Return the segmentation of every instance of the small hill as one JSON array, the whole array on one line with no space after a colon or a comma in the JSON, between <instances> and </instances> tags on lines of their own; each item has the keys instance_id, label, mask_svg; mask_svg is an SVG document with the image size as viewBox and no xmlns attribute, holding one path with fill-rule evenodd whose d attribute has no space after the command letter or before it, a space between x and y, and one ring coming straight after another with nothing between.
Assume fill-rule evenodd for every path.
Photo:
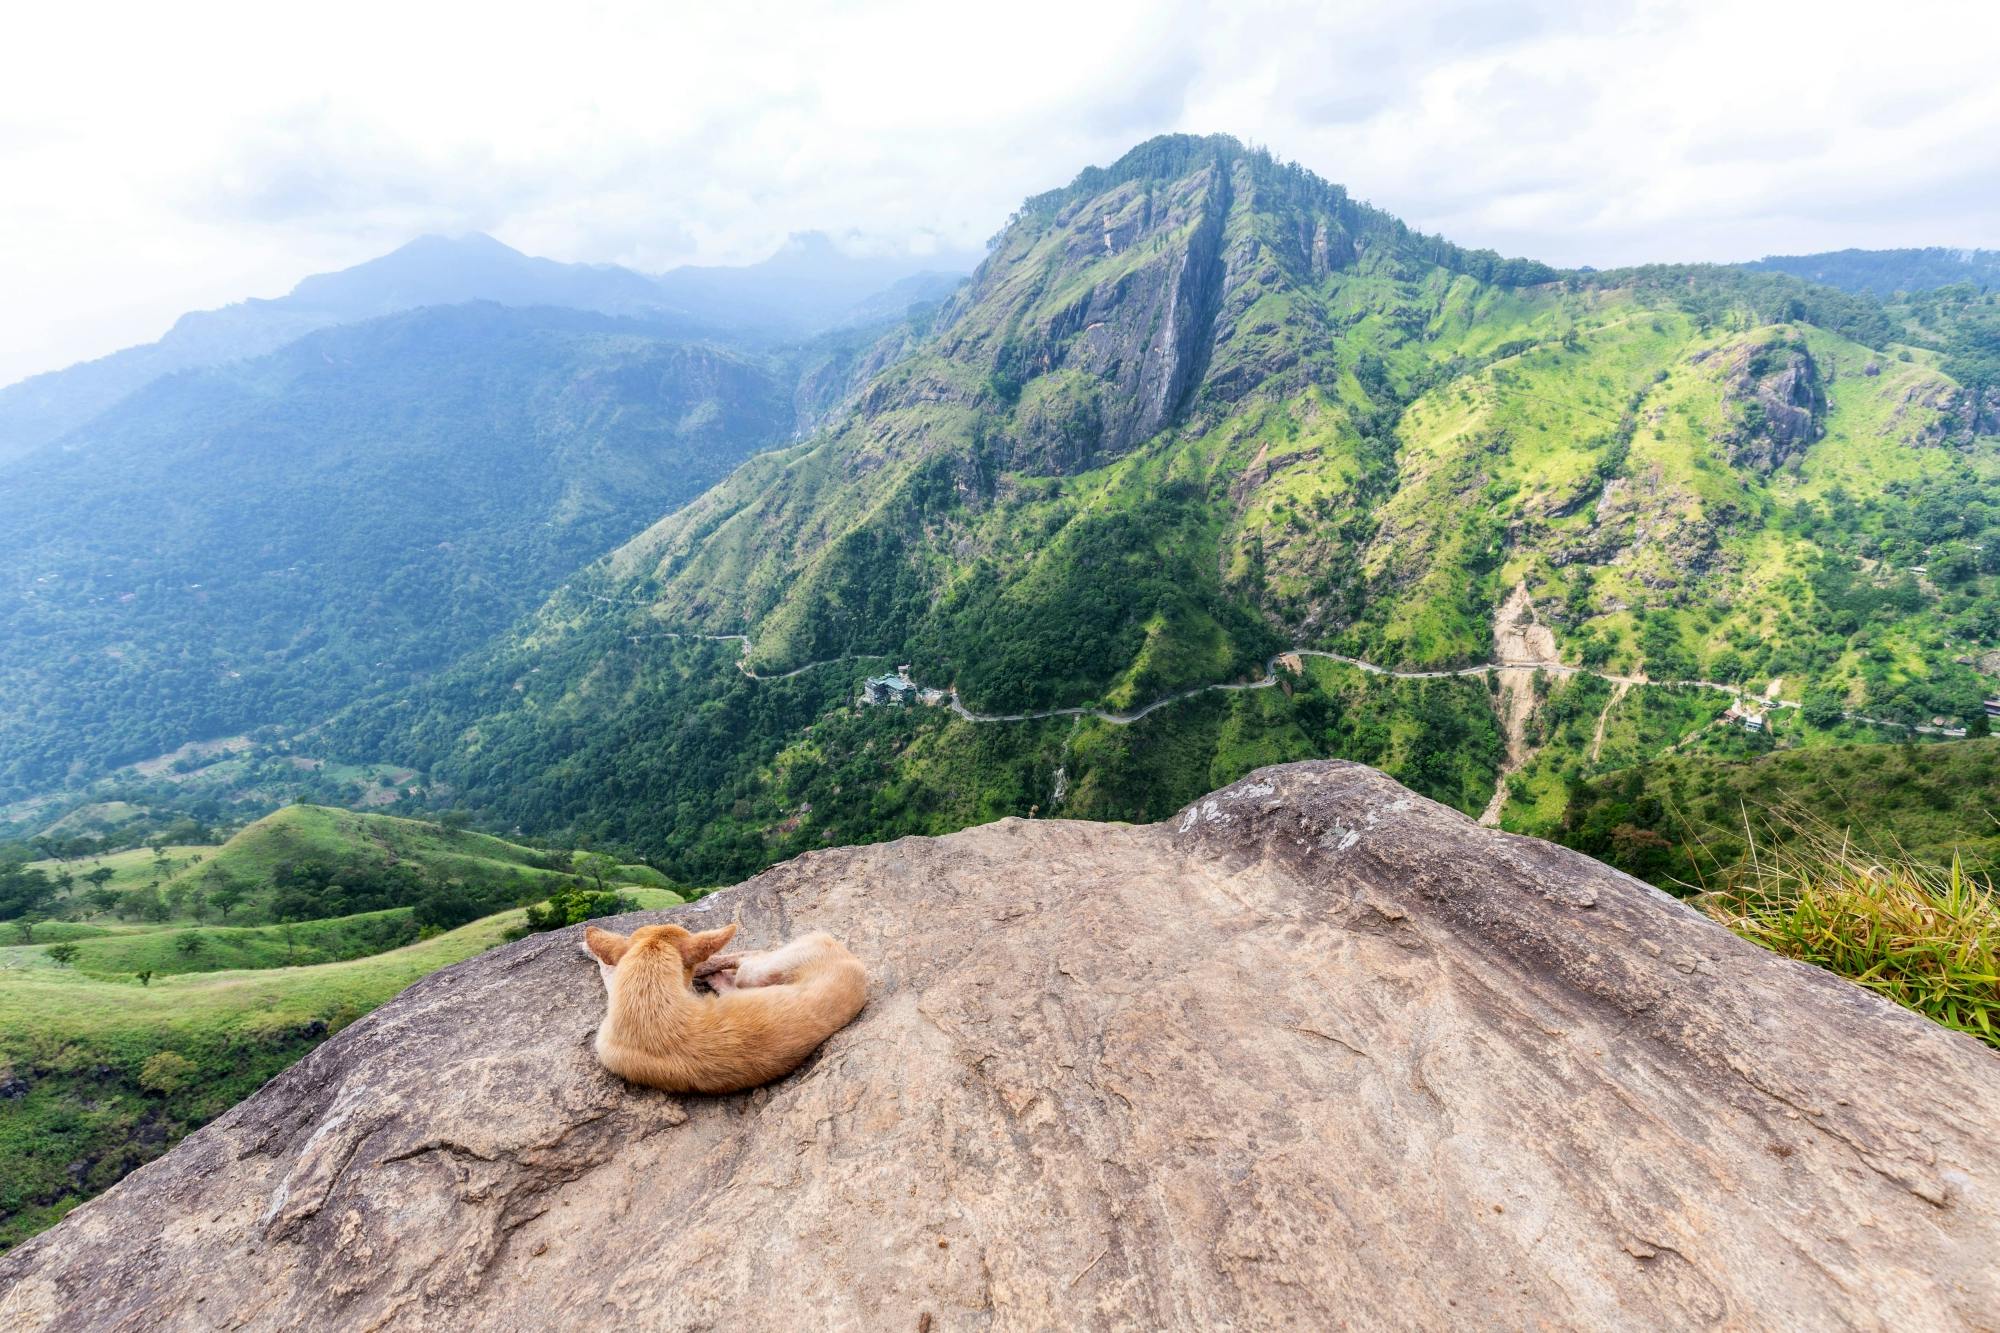
<instances>
[{"instance_id":1,"label":"small hill","mask_svg":"<svg viewBox=\"0 0 2000 1333\"><path fill-rule=\"evenodd\" d=\"M274 927L278 923L333 932L326 942L312 941L285 930L285 961L327 961L310 956L312 948L335 947L335 958L380 949L357 947L374 936L385 908L397 910L396 922L414 932L407 909L424 898L445 891L459 901L460 920L505 906L517 906L579 882L572 850L531 848L485 834L399 817L300 804L283 808L241 829L220 846L172 844L28 865L46 877L68 873L70 884L36 910L63 918L34 926L35 941L98 938L141 931L193 930L219 946L224 939L265 948L281 934L273 929L235 931L234 927ZM645 865L623 865L607 875L606 887L674 888L665 876ZM93 971L126 971L127 945L85 945L77 965ZM205 964L189 958L156 971L204 970L225 964L226 950ZM246 965L274 965L276 961L255 953L236 960ZM335 929L329 918L346 918L354 929Z\"/></svg>"},{"instance_id":2,"label":"small hill","mask_svg":"<svg viewBox=\"0 0 2000 1333\"><path fill-rule=\"evenodd\" d=\"M751 946L814 928L837 932L872 968L870 1006L790 1079L744 1096L684 1099L629 1087L597 1066L588 1043L604 999L571 931L525 940L433 976L339 1035L196 1136L0 1261L0 1322L25 1330L150 1326L450 1328L535 1327L1145 1328L1516 1327L1984 1327L1999 1304L2000 1058L1831 975L1765 953L1631 878L1552 845L1490 831L1357 765L1266 768L1151 827L1013 819L944 837L813 853L692 906L620 921L739 922Z\"/></svg>"},{"instance_id":3,"label":"small hill","mask_svg":"<svg viewBox=\"0 0 2000 1333\"><path fill-rule=\"evenodd\" d=\"M165 895L205 893L213 906L217 893L234 890L237 904L225 915L211 911L211 916L246 923L270 922L283 915L298 920L337 916L389 906L407 907L418 894L447 883L489 906L517 905L573 882L574 852L526 847L484 834L405 818L308 805L292 805L246 827L199 862L186 865L163 887ZM622 868L615 882L669 887L667 880L646 866ZM280 901L288 893L308 895L309 902L287 908Z\"/></svg>"}]
</instances>

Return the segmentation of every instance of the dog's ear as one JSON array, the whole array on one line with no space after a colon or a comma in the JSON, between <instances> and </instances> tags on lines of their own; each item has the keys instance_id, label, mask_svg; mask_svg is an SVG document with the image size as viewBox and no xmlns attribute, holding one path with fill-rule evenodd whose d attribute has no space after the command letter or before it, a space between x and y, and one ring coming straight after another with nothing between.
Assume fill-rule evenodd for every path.
<instances>
[{"instance_id":1,"label":"dog's ear","mask_svg":"<svg viewBox=\"0 0 2000 1333\"><path fill-rule=\"evenodd\" d=\"M691 968L697 966L726 945L737 931L737 923L733 922L726 926L692 935L676 940L686 965Z\"/></svg>"},{"instance_id":2,"label":"dog's ear","mask_svg":"<svg viewBox=\"0 0 2000 1333\"><path fill-rule=\"evenodd\" d=\"M582 937L584 950L606 966L616 966L631 946L631 938L590 925L586 927Z\"/></svg>"}]
</instances>

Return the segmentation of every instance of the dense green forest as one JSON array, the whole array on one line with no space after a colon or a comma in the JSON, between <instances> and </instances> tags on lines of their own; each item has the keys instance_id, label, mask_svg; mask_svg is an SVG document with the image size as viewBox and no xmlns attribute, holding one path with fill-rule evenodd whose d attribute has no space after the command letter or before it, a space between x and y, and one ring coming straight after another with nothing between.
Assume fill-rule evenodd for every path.
<instances>
[{"instance_id":1,"label":"dense green forest","mask_svg":"<svg viewBox=\"0 0 2000 1333\"><path fill-rule=\"evenodd\" d=\"M1905 856L1938 866L1957 858L1966 872L1986 881L2000 879L2000 740L1978 739L1942 745L1844 745L1798 749L1746 758L1700 755L1672 756L1573 784L1557 836L1561 841L1659 885L1682 892L1728 883L1754 859L1792 842L1829 835L1851 844L1859 855L1892 861Z\"/></svg>"}]
</instances>

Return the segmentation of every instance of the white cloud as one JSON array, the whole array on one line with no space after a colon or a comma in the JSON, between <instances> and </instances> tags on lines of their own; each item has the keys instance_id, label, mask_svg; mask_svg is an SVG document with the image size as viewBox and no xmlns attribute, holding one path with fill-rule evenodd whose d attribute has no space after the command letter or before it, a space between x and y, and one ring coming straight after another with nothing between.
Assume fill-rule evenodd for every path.
<instances>
[{"instance_id":1,"label":"white cloud","mask_svg":"<svg viewBox=\"0 0 2000 1333\"><path fill-rule=\"evenodd\" d=\"M872 247L976 246L1025 197L1166 130L1231 131L1297 160L1430 231L1564 264L1742 257L1850 245L2000 243L2000 84L1989 73L2000 9L1984 0L1907 0L1891 9L1830 0L1592 0L1161 4L1032 0L981 11L932 3L668 5L421 5L363 2L344 5L40 6L12 17L0 60L0 382L158 335L179 311L283 291L301 274L356 262L424 231L487 230L530 252L658 269L677 263L750 261L796 230L820 228Z\"/></svg>"}]
</instances>

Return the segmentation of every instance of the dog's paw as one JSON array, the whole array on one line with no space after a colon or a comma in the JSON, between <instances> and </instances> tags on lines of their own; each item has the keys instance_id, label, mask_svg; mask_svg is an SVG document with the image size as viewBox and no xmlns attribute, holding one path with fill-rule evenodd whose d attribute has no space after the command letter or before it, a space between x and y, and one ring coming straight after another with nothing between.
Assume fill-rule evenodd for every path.
<instances>
[{"instance_id":1,"label":"dog's paw","mask_svg":"<svg viewBox=\"0 0 2000 1333\"><path fill-rule=\"evenodd\" d=\"M721 972L734 970L748 954L743 951L713 955L695 966L694 973L695 978L709 977Z\"/></svg>"}]
</instances>

